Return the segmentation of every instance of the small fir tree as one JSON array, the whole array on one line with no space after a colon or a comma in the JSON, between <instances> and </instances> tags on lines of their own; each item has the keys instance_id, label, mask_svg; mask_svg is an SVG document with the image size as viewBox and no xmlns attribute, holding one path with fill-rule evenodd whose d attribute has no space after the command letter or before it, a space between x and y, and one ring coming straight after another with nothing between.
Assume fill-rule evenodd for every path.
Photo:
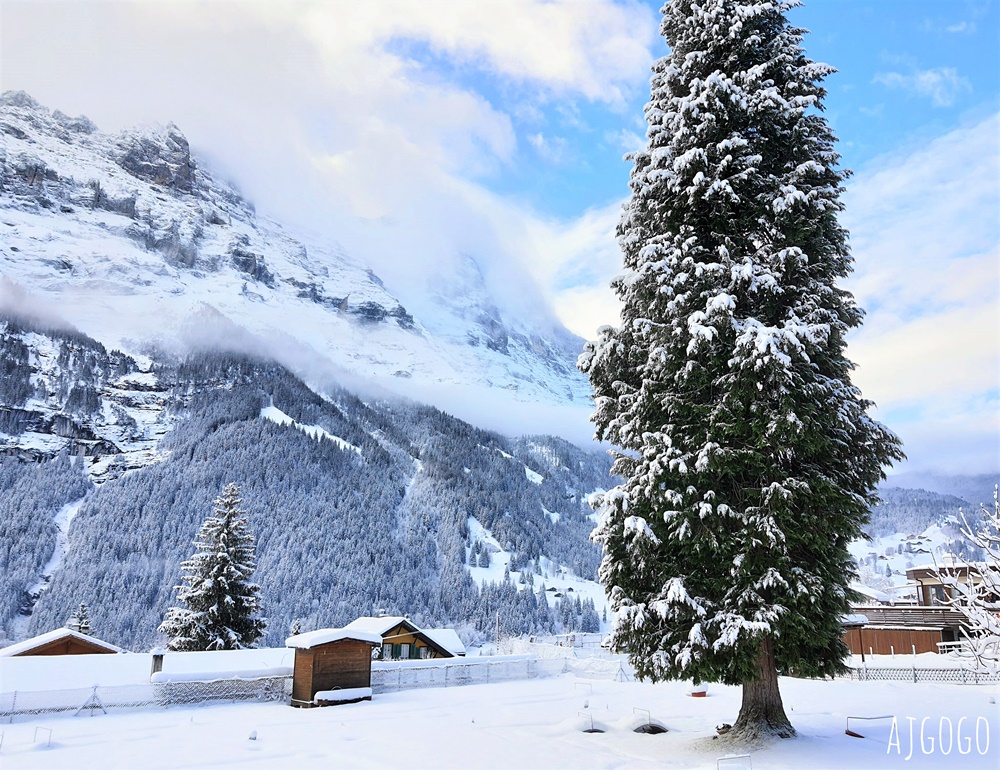
<instances>
[{"instance_id":1,"label":"small fir tree","mask_svg":"<svg viewBox=\"0 0 1000 770\"><path fill-rule=\"evenodd\" d=\"M289 631L289 636L294 636L298 635L302 633L302 625L300 619L294 619L290 626Z\"/></svg>"},{"instance_id":2,"label":"small fir tree","mask_svg":"<svg viewBox=\"0 0 1000 770\"><path fill-rule=\"evenodd\" d=\"M67 628L89 636L91 628L89 608L85 603L81 602L78 607L71 616L67 624Z\"/></svg>"},{"instance_id":3,"label":"small fir tree","mask_svg":"<svg viewBox=\"0 0 1000 770\"><path fill-rule=\"evenodd\" d=\"M839 618L848 612L854 566L846 546L862 534L885 464L902 457L898 438L867 415L870 404L851 383L844 337L861 322L862 312L837 282L852 271L846 232L837 222L845 171L839 169L834 136L819 111L825 91L819 84L832 68L809 61L800 45L804 31L789 25L784 15L798 0L674 0L663 7L662 31L671 52L653 66L646 149L632 155L631 194L617 231L626 269L612 284L623 305L621 326L603 328L579 359L594 388L596 437L619 447L613 471L626 481L595 500L602 517L594 536L605 548L600 574L616 616L612 643L627 651L640 677L743 684L743 703L732 733L743 738L793 734L778 691L778 671L825 677L842 671L846 652Z\"/></svg>"},{"instance_id":4,"label":"small fir tree","mask_svg":"<svg viewBox=\"0 0 1000 770\"><path fill-rule=\"evenodd\" d=\"M213 512L203 523L194 542L197 552L181 565L184 585L176 587L181 605L170 608L158 631L169 636L168 649L180 651L229 650L251 647L266 629L266 621L259 616L259 586L249 581L255 569L254 537L248 528L237 485L230 483L215 502Z\"/></svg>"}]
</instances>

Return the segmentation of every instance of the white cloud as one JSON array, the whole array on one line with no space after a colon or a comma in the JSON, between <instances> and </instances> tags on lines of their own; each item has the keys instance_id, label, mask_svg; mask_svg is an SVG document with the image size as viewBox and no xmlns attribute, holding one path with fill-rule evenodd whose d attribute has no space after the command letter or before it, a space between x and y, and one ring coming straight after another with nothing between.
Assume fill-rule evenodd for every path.
<instances>
[{"instance_id":1,"label":"white cloud","mask_svg":"<svg viewBox=\"0 0 1000 770\"><path fill-rule=\"evenodd\" d=\"M954 131L913 152L882 159L857 175L848 188L844 221L851 231L856 270L848 285L868 313L864 327L851 338L849 354L860 365L854 379L907 442L906 449L916 469L949 463L971 471L1000 470L1000 443L997 438L996 392L1000 387L1000 184L1000 114Z\"/></svg>"},{"instance_id":2,"label":"white cloud","mask_svg":"<svg viewBox=\"0 0 1000 770\"><path fill-rule=\"evenodd\" d=\"M896 88L931 98L933 105L937 107L950 107L962 93L971 91L971 84L967 79L959 75L956 69L949 67L924 70L916 70L908 75L897 72L879 73L874 77L873 82L892 88Z\"/></svg>"},{"instance_id":3,"label":"white cloud","mask_svg":"<svg viewBox=\"0 0 1000 770\"><path fill-rule=\"evenodd\" d=\"M615 104L623 102L623 88L632 82L636 72L647 70L650 60L649 50L657 26L651 9L638 3L580 2L573 0L506 0L502 3L477 3L464 0L439 0L431 4L400 0L381 0L377 3L335 3L315 2L255 4L254 9L272 21L297 24L333 68L340 69L345 61L358 62L358 51L391 50L391 43L398 40L418 41L459 64L476 66L507 78L531 84L557 94L580 95L587 99Z\"/></svg>"},{"instance_id":4,"label":"white cloud","mask_svg":"<svg viewBox=\"0 0 1000 770\"><path fill-rule=\"evenodd\" d=\"M566 160L567 144L566 140L561 137L547 137L541 132L528 136L528 141L535 149L539 156L548 162L559 165Z\"/></svg>"},{"instance_id":5,"label":"white cloud","mask_svg":"<svg viewBox=\"0 0 1000 770\"><path fill-rule=\"evenodd\" d=\"M946 31L950 33L960 33L973 34L976 30L976 26L973 22L963 21L962 22L950 25L946 27Z\"/></svg>"}]
</instances>

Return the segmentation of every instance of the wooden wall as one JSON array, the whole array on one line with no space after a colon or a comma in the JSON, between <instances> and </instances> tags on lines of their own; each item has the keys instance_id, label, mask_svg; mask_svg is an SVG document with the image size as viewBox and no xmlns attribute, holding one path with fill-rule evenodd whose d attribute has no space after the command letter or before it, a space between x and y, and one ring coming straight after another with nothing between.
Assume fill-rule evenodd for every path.
<instances>
[{"instance_id":1,"label":"wooden wall","mask_svg":"<svg viewBox=\"0 0 1000 770\"><path fill-rule=\"evenodd\" d=\"M295 649L292 696L293 701L311 702L316 692L326 690L371 687L371 660L372 644L353 640L342 640L306 650Z\"/></svg>"},{"instance_id":2,"label":"wooden wall","mask_svg":"<svg viewBox=\"0 0 1000 770\"><path fill-rule=\"evenodd\" d=\"M902 627L865 627L845 630L844 640L851 649L852 654L859 655L863 652L867 654L912 654L914 646L917 653L938 652L937 643L944 641L942 631L937 629L914 629Z\"/></svg>"}]
</instances>

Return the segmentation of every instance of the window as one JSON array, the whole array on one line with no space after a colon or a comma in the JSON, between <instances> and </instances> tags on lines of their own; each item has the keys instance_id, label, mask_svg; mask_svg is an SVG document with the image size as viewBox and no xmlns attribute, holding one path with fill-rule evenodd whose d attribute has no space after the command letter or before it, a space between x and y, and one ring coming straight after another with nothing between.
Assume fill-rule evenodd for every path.
<instances>
[{"instance_id":1,"label":"window","mask_svg":"<svg viewBox=\"0 0 1000 770\"><path fill-rule=\"evenodd\" d=\"M410 653L411 645L407 643L404 643L400 645L401 649L400 659L406 660L410 658Z\"/></svg>"}]
</instances>

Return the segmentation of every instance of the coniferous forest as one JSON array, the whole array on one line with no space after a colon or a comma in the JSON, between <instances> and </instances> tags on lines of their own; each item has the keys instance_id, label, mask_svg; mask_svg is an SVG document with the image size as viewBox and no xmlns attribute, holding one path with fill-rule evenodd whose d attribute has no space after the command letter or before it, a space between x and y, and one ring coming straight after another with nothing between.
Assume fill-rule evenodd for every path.
<instances>
[{"instance_id":1,"label":"coniferous forest","mask_svg":"<svg viewBox=\"0 0 1000 770\"><path fill-rule=\"evenodd\" d=\"M6 639L62 626L82 601L89 607L94 635L136 651L163 641L156 631L172 601L198 528L227 483L238 484L257 545L257 573L267 630L260 645L281 645L295 619L306 629L340 625L378 610L411 616L417 624L457 626L469 638L494 635L498 617L503 634L583 630L597 625L594 603L572 598L542 600L546 570L560 564L586 579L595 579L601 553L588 537L593 527L587 494L612 485L609 457L549 436L513 439L479 429L431 407L400 401L364 400L340 387L327 388L322 397L279 365L240 354L200 352L179 360L163 357L153 369L166 406L160 420L171 426L157 446L157 461L137 467L122 467L94 483L85 471L99 460L85 441L72 454L22 450L0 458L0 619ZM40 428L39 398L45 388L79 435L88 435L87 421L119 420L122 435L140 433L127 413L107 400L107 383L135 366L81 335L9 323L2 337L9 348L28 338L37 347L40 333L58 358L60 390L40 381L28 354L14 358L10 379L24 386L2 404L9 434ZM511 555L510 578L477 586L467 569L490 559L490 547L470 535L471 516ZM39 579L58 546L56 515L66 505L83 499L68 531L65 556L47 581ZM336 440L262 418L261 409L274 405L301 426L319 426ZM91 397L69 410L72 392L93 392Z\"/></svg>"}]
</instances>

